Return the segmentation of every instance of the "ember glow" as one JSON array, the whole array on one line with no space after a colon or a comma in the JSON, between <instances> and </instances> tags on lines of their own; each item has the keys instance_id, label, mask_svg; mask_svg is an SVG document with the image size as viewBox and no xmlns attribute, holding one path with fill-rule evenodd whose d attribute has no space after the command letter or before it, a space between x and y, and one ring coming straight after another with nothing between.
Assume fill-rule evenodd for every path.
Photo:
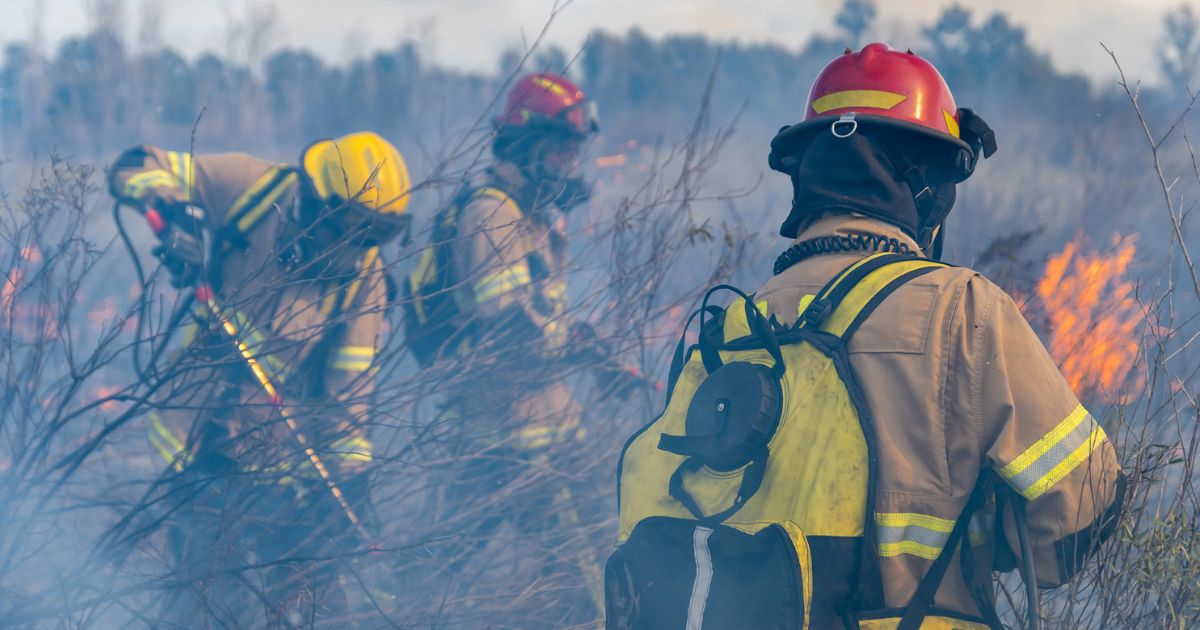
<instances>
[{"instance_id":1,"label":"ember glow","mask_svg":"<svg viewBox=\"0 0 1200 630\"><path fill-rule=\"evenodd\" d=\"M1136 236L1114 236L1111 246L1100 251L1089 249L1078 239L1067 244L1062 251L1050 258L1036 287L1036 294L1045 315L1047 347L1075 392L1114 392L1127 385L1139 351L1138 332L1145 316L1135 296L1135 285L1126 275L1136 252Z\"/></svg>"}]
</instances>

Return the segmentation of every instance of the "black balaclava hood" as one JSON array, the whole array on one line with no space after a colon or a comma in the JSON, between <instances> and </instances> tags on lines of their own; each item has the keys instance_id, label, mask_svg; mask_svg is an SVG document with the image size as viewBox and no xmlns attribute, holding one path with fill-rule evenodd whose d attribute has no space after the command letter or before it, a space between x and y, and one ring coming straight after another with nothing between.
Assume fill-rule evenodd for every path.
<instances>
[{"instance_id":1,"label":"black balaclava hood","mask_svg":"<svg viewBox=\"0 0 1200 630\"><path fill-rule=\"evenodd\" d=\"M780 234L787 238L797 238L800 232L815 219L826 213L841 214L855 213L882 220L899 227L926 250L931 243L934 229L945 219L954 203L956 192L954 180L940 173L925 171L926 181L935 200L929 211L923 212L918 208L912 188L903 177L900 169L880 146L881 142L894 142L887 131L876 129L866 130L863 125L848 137L838 137L830 133L818 133L791 172L794 193L791 212L780 228Z\"/></svg>"}]
</instances>

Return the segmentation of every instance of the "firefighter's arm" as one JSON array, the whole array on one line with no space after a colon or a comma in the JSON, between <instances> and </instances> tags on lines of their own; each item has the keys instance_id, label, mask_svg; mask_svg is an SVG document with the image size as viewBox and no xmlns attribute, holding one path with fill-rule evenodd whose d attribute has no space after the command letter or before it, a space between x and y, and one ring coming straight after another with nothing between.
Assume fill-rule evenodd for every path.
<instances>
[{"instance_id":1,"label":"firefighter's arm","mask_svg":"<svg viewBox=\"0 0 1200 630\"><path fill-rule=\"evenodd\" d=\"M191 205L204 206L200 191L196 190L195 165L189 153L169 151L150 145L143 144L126 150L117 157L109 174L110 193L116 198L143 210L152 208L160 209Z\"/></svg>"},{"instance_id":2,"label":"firefighter's arm","mask_svg":"<svg viewBox=\"0 0 1200 630\"><path fill-rule=\"evenodd\" d=\"M171 151L144 144L125 151L116 158L109 174L109 189L115 198L143 213L161 243L155 252L172 272L177 284L189 282L188 276L201 265L203 232L220 230L231 207L254 190L255 182L274 165L243 153L234 153L194 156L189 152Z\"/></svg>"},{"instance_id":3,"label":"firefighter's arm","mask_svg":"<svg viewBox=\"0 0 1200 630\"><path fill-rule=\"evenodd\" d=\"M115 198L142 210L155 209L169 222L193 223L198 220L201 228L217 229L224 224L228 212L242 201L252 201L271 192L265 185L259 191L255 184L272 184L263 177L282 166L244 153L228 153L197 155L182 151L170 151L144 143L127 150L117 157L109 173L109 190Z\"/></svg>"},{"instance_id":4,"label":"firefighter's arm","mask_svg":"<svg viewBox=\"0 0 1200 630\"><path fill-rule=\"evenodd\" d=\"M343 470L356 471L364 467L373 460L372 444L367 434L372 399L375 394L379 352L382 347L387 311L390 300L383 263L376 260L371 269L363 278L361 293L345 312L344 331L329 349L324 381L335 411L340 417L331 420L334 431L329 442L329 451Z\"/></svg>"},{"instance_id":5,"label":"firefighter's arm","mask_svg":"<svg viewBox=\"0 0 1200 630\"><path fill-rule=\"evenodd\" d=\"M1113 532L1123 498L1124 481L1114 448L1100 425L1076 398L1055 364L1012 300L995 286L977 279L976 293L983 293L981 319L965 333L975 339L972 386L981 424L984 452L991 467L1013 492L1027 503L1028 520L1039 586L1052 587L1066 582ZM1005 519L1004 534L1011 549L1019 549L1018 535L1010 512Z\"/></svg>"},{"instance_id":6,"label":"firefighter's arm","mask_svg":"<svg viewBox=\"0 0 1200 630\"><path fill-rule=\"evenodd\" d=\"M535 282L530 260L535 247L522 225L522 213L511 200L482 195L464 207L455 247L455 263L461 274L461 281L468 284L474 299L474 314L480 330L487 331L487 340L510 339L523 341L544 338L552 323L552 314L538 308Z\"/></svg>"}]
</instances>

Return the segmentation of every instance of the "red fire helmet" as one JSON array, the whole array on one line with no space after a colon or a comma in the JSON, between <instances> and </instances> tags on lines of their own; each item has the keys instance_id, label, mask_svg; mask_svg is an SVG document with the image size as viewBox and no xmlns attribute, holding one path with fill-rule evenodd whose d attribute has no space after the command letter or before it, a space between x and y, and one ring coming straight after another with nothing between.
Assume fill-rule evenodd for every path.
<instances>
[{"instance_id":1,"label":"red fire helmet","mask_svg":"<svg viewBox=\"0 0 1200 630\"><path fill-rule=\"evenodd\" d=\"M496 119L497 128L503 132L524 131L546 131L561 130L577 136L585 136L598 130L594 105L574 83L563 77L548 73L538 73L524 76L517 80L509 94L503 112Z\"/></svg>"},{"instance_id":2,"label":"red fire helmet","mask_svg":"<svg viewBox=\"0 0 1200 630\"><path fill-rule=\"evenodd\" d=\"M871 43L857 53L850 50L827 65L818 76L811 87L803 122L782 129L772 142L771 168L787 172L788 158L801 156L815 132L824 129L848 135L860 124L867 126L876 125L902 129L946 142L950 145L973 153L972 148L960 135L960 113L953 96L944 79L933 65L911 51L898 52L881 43Z\"/></svg>"}]
</instances>

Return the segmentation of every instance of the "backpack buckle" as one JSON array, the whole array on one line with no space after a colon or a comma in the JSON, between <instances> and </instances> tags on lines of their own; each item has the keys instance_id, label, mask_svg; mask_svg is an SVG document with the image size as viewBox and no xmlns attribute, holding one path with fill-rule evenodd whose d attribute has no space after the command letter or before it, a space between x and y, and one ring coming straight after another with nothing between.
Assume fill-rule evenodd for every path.
<instances>
[{"instance_id":1,"label":"backpack buckle","mask_svg":"<svg viewBox=\"0 0 1200 630\"><path fill-rule=\"evenodd\" d=\"M821 325L828 316L832 310L832 303L827 299L823 298L814 301L807 307L802 315L802 319L811 326L817 327Z\"/></svg>"}]
</instances>

